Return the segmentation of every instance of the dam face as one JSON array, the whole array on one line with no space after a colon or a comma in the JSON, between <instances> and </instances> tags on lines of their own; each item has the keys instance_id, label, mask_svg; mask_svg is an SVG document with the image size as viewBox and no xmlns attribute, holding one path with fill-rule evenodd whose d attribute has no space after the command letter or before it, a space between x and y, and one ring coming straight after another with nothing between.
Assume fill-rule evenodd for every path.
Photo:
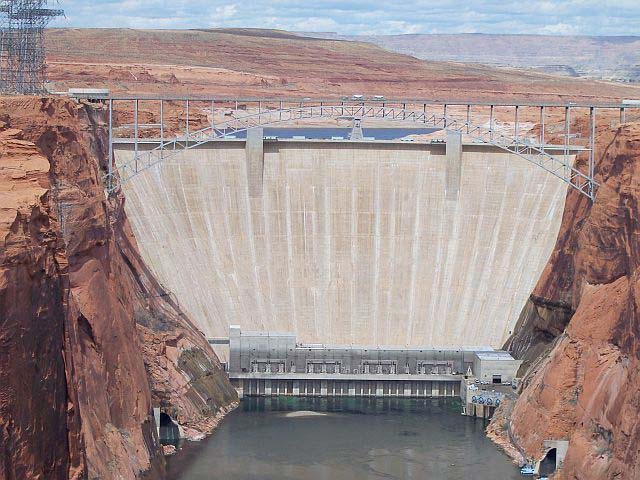
<instances>
[{"instance_id":1,"label":"dam face","mask_svg":"<svg viewBox=\"0 0 640 480\"><path fill-rule=\"evenodd\" d=\"M305 343L460 347L481 346L500 347L511 331L552 250L559 230L567 184L528 161L486 145L463 145L460 163L453 169L443 144L392 142L269 141L246 149L244 141L215 141L177 155L125 183L126 209L144 258L165 287L172 291L206 336L228 336L229 325L241 325L243 330L290 331ZM115 153L118 164L134 157L130 146L117 146Z\"/></svg>"}]
</instances>

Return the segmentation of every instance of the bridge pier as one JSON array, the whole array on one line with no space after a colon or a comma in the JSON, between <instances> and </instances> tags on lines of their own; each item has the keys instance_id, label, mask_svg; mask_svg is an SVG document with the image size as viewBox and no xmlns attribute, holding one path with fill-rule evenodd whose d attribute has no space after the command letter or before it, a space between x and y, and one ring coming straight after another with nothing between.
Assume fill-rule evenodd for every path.
<instances>
[{"instance_id":1,"label":"bridge pier","mask_svg":"<svg viewBox=\"0 0 640 480\"><path fill-rule=\"evenodd\" d=\"M446 143L446 189L445 196L446 200L457 201L460 189L461 177L462 143L462 133L456 131L454 132L447 132Z\"/></svg>"},{"instance_id":2,"label":"bridge pier","mask_svg":"<svg viewBox=\"0 0 640 480\"><path fill-rule=\"evenodd\" d=\"M258 198L262 197L263 183L264 157L264 151L263 128L256 128L247 130L247 136L245 149L246 159L246 170L247 174L248 190L250 198Z\"/></svg>"}]
</instances>

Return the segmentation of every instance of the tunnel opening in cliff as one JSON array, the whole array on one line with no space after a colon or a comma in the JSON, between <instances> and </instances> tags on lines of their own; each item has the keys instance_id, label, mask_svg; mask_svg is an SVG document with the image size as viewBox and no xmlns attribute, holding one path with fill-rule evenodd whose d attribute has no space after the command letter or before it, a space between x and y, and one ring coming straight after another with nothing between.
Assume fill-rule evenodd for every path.
<instances>
[{"instance_id":1,"label":"tunnel opening in cliff","mask_svg":"<svg viewBox=\"0 0 640 480\"><path fill-rule=\"evenodd\" d=\"M165 443L170 444L176 443L181 437L178 425L174 421L167 413L161 411L160 416L159 438L161 442Z\"/></svg>"},{"instance_id":2,"label":"tunnel opening in cliff","mask_svg":"<svg viewBox=\"0 0 640 480\"><path fill-rule=\"evenodd\" d=\"M216 141L179 153L123 184L128 213L144 258L165 287L174 294L208 337L228 336L228 325L239 324L245 330L291 331L306 343L456 347L485 346L500 348L514 326L554 246L562 216L567 184L528 161L488 145L463 144L459 170L459 193L453 198L446 194L452 175L444 144L393 142L264 141L263 162L258 173L252 168L245 140ZM115 158L120 165L134 157L132 145L116 145Z\"/></svg>"},{"instance_id":3,"label":"tunnel opening in cliff","mask_svg":"<svg viewBox=\"0 0 640 480\"><path fill-rule=\"evenodd\" d=\"M552 474L556 471L557 457L557 448L553 448L548 451L540 462L539 471L539 476L547 476Z\"/></svg>"}]
</instances>

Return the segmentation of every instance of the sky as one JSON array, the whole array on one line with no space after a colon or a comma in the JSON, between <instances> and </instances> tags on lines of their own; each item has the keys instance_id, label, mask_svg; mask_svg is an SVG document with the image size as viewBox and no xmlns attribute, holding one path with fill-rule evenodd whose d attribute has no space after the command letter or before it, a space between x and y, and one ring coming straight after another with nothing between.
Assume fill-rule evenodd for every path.
<instances>
[{"instance_id":1,"label":"sky","mask_svg":"<svg viewBox=\"0 0 640 480\"><path fill-rule=\"evenodd\" d=\"M372 34L463 33L554 34L569 35L640 35L640 0L517 0L460 1L438 0L232 0L172 0L58 0L59 8L65 9L66 17L55 20L51 26L80 27L183 28L253 27L297 31L336 32L343 35Z\"/></svg>"}]
</instances>

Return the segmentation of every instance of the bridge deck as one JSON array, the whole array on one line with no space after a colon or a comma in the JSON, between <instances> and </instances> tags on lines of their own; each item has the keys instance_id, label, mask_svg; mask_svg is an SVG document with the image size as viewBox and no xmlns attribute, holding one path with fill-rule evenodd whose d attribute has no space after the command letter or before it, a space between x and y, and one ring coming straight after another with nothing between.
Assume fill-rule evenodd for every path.
<instances>
[{"instance_id":1,"label":"bridge deck","mask_svg":"<svg viewBox=\"0 0 640 480\"><path fill-rule=\"evenodd\" d=\"M457 100L452 99L446 100L421 99L417 98L386 98L382 100L367 99L355 100L350 98L346 99L340 96L334 97L234 97L189 96L155 95L114 95L108 98L114 101L133 101L137 100L152 101L162 100L167 101L178 101L209 102L214 101L218 103L262 103L307 104L331 103L360 104L399 105L403 104L416 105L446 105L455 106L512 107L516 106L525 107L561 107L582 108L623 109L639 108L638 105L619 102L581 102L559 101L507 101L498 99L485 101Z\"/></svg>"}]
</instances>

